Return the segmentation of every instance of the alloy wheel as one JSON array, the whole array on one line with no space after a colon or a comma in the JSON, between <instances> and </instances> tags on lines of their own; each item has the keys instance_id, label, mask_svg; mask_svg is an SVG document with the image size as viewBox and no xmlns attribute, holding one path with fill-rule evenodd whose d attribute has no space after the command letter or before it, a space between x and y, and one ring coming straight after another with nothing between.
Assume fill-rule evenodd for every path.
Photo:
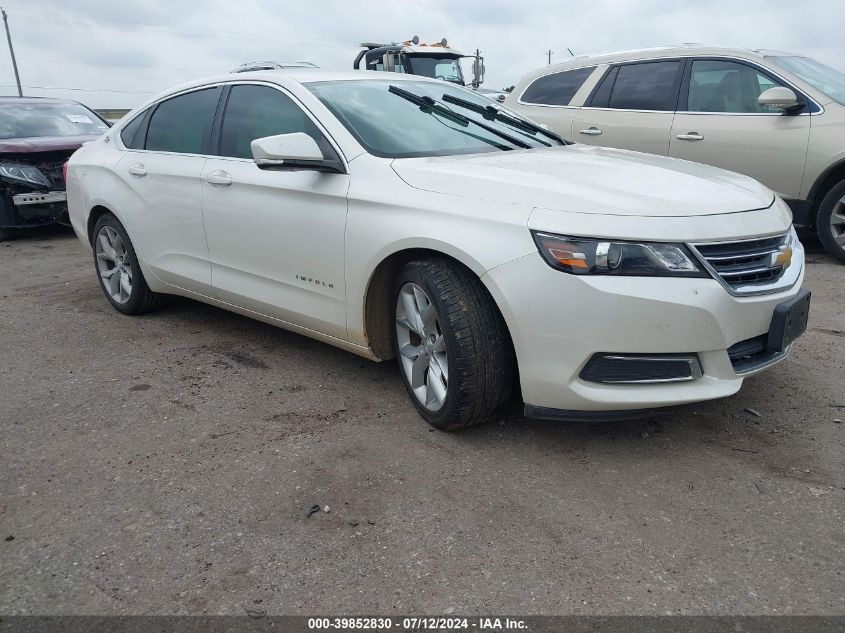
<instances>
[{"instance_id":1,"label":"alloy wheel","mask_svg":"<svg viewBox=\"0 0 845 633\"><path fill-rule=\"evenodd\" d=\"M129 301L132 291L132 263L128 252L121 236L113 227L106 225L99 230L95 243L95 249L97 268L104 287L112 300L119 304L124 304Z\"/></svg>"},{"instance_id":2,"label":"alloy wheel","mask_svg":"<svg viewBox=\"0 0 845 633\"><path fill-rule=\"evenodd\" d=\"M830 230L835 243L845 251L845 196L835 205L830 217Z\"/></svg>"},{"instance_id":3,"label":"alloy wheel","mask_svg":"<svg viewBox=\"0 0 845 633\"><path fill-rule=\"evenodd\" d=\"M448 390L448 358L445 340L434 304L420 286L409 281L402 286L397 298L396 313L396 328L398 347L402 368L416 398L428 410L434 412L439 411L444 405Z\"/></svg>"}]
</instances>

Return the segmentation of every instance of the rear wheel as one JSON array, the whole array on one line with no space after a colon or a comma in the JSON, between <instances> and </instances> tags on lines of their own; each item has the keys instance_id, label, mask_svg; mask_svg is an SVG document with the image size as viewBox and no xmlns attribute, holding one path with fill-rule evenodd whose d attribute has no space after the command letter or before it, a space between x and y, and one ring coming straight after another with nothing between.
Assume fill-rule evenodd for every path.
<instances>
[{"instance_id":1,"label":"rear wheel","mask_svg":"<svg viewBox=\"0 0 845 633\"><path fill-rule=\"evenodd\" d=\"M124 314L134 315L143 313L158 307L161 301L162 295L152 292L145 281L133 246L125 229L115 216L106 214L98 219L94 229L94 255L95 267L101 287L106 297L113 307Z\"/></svg>"},{"instance_id":2,"label":"rear wheel","mask_svg":"<svg viewBox=\"0 0 845 633\"><path fill-rule=\"evenodd\" d=\"M514 362L511 341L502 317L492 299L476 276L466 269L448 260L434 258L409 262L398 273L394 287L395 346L400 370L408 392L418 411L427 422L442 430L457 430L490 420L510 398L514 373Z\"/></svg>"},{"instance_id":3,"label":"rear wheel","mask_svg":"<svg viewBox=\"0 0 845 633\"><path fill-rule=\"evenodd\" d=\"M816 220L817 231L822 242L828 252L845 264L845 181L842 181L831 189L821 202Z\"/></svg>"}]
</instances>

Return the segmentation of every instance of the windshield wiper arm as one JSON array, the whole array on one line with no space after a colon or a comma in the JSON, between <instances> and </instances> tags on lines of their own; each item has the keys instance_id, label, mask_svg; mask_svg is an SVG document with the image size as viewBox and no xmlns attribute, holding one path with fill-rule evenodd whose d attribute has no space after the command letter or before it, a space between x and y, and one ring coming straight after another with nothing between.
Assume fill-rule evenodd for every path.
<instances>
[{"instance_id":1,"label":"windshield wiper arm","mask_svg":"<svg viewBox=\"0 0 845 633\"><path fill-rule=\"evenodd\" d=\"M428 96L422 96L405 90L394 85L390 85L388 91L413 103L423 108L428 108L453 120L463 125L471 123L507 141L512 144L525 149L532 147L524 141L484 123L461 114L454 111Z\"/></svg>"},{"instance_id":2,"label":"windshield wiper arm","mask_svg":"<svg viewBox=\"0 0 845 633\"><path fill-rule=\"evenodd\" d=\"M393 85L389 85L388 91L417 105L421 108L427 108L437 112L452 120L460 125L467 126L470 122L469 118L446 107L439 104L431 97L418 95Z\"/></svg>"},{"instance_id":3,"label":"windshield wiper arm","mask_svg":"<svg viewBox=\"0 0 845 633\"><path fill-rule=\"evenodd\" d=\"M442 100L444 101L483 115L487 119L500 121L520 130L536 134L541 134L558 142L567 146L569 142L553 132L538 125L532 123L526 120L519 119L503 112L492 105L480 105L464 99L447 94L444 94Z\"/></svg>"}]
</instances>

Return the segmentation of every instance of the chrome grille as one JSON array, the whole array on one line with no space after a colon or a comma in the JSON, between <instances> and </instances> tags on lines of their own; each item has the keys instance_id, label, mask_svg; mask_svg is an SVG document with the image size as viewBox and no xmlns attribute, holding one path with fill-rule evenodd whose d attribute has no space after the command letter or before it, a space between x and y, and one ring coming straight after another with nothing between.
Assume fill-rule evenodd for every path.
<instances>
[{"instance_id":1,"label":"chrome grille","mask_svg":"<svg viewBox=\"0 0 845 633\"><path fill-rule=\"evenodd\" d=\"M695 244L691 246L710 272L735 294L758 294L777 291L793 284L797 279L801 267L797 264L803 257L803 250L791 231L782 235L745 241ZM788 270L794 271L788 279L784 279Z\"/></svg>"}]
</instances>

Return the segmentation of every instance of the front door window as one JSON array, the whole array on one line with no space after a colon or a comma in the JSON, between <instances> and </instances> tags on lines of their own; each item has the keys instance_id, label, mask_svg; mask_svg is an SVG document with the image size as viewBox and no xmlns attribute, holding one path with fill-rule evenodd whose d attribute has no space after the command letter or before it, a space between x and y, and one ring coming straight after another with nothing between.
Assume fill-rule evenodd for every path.
<instances>
[{"instance_id":1,"label":"front door window","mask_svg":"<svg viewBox=\"0 0 845 633\"><path fill-rule=\"evenodd\" d=\"M758 99L761 93L770 88L782 85L772 78L747 65L727 60L695 60L692 64L689 87L687 111L694 112L747 113L767 113L772 111L758 104Z\"/></svg>"}]
</instances>

